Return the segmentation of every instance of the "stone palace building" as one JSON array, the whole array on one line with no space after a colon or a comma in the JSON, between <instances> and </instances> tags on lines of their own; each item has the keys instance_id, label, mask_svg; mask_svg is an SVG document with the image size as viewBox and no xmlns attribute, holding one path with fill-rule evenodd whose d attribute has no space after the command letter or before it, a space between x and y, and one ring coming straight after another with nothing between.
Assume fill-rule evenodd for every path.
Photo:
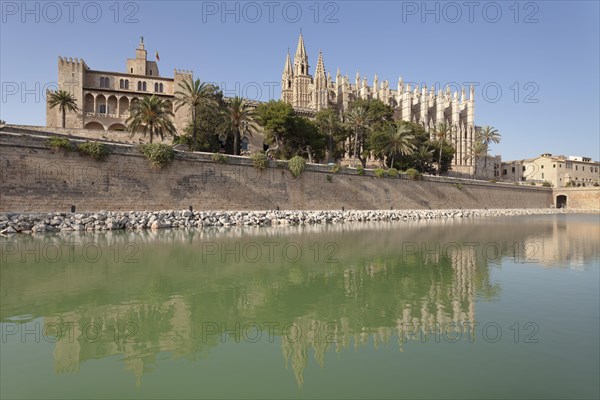
<instances>
[{"instance_id":1,"label":"stone palace building","mask_svg":"<svg viewBox=\"0 0 600 400\"><path fill-rule=\"evenodd\" d=\"M121 73L95 70L90 69L83 59L58 57L58 89L68 91L75 96L79 110L77 113L70 112L66 114L66 128L83 129L121 131L125 130L125 122L129 115L129 110L134 103L144 96L156 95L166 100L168 105L175 114L174 125L179 130L183 129L187 122L189 110L182 106L177 112L174 106L175 95L179 82L192 76L192 71L175 70L173 78L160 77L157 61L148 61L147 54L142 37L136 51L135 57L126 61L126 72ZM61 113L58 107L50 108L47 100L46 115L46 126L55 128L62 126Z\"/></svg>"},{"instance_id":2,"label":"stone palace building","mask_svg":"<svg viewBox=\"0 0 600 400\"><path fill-rule=\"evenodd\" d=\"M435 91L434 87L412 87L399 78L397 90L390 89L388 80L379 81L376 73L372 86L368 85L366 76L361 79L359 72L356 76L354 83L350 83L348 75L341 75L339 68L334 81L326 71L322 53L319 53L314 77L309 70L309 61L302 34L300 34L293 64L288 51L281 80L282 87L281 96L282 100L292 105L297 112L309 116L325 108L334 107L340 112L346 111L354 99L378 99L394 108L397 118L422 124L428 131L443 121L455 128L449 140L456 149L452 170L457 172L473 173L474 159L468 157L477 127L474 122L474 87L470 86L468 98L463 86L461 93L451 92L448 86L443 90Z\"/></svg>"}]
</instances>

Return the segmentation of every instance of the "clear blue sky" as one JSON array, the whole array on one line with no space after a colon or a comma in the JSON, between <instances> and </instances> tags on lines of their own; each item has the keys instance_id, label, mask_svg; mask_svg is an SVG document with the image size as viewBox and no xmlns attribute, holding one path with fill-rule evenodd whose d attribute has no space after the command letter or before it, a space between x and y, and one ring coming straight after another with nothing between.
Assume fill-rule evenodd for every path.
<instances>
[{"instance_id":1,"label":"clear blue sky","mask_svg":"<svg viewBox=\"0 0 600 400\"><path fill-rule=\"evenodd\" d=\"M0 117L9 123L45 125L44 87L56 81L58 55L83 58L92 69L124 71L126 58L133 57L140 36L144 36L150 59L159 51L161 75L171 77L175 68L193 70L196 77L222 85L227 95L240 94L264 100L272 98L268 88L279 84L287 48L294 54L300 29L304 34L312 74L319 49L323 51L326 68L334 77L338 66L353 81L358 69L371 84L375 73L396 89L399 74L408 82L435 84L477 82L475 120L477 125L493 125L503 136L502 144L492 147L492 154L501 154L505 160L524 158L544 153L588 156L600 160L599 1L586 1L492 2L351 1L295 2L227 2L228 14L222 2L156 1L103 2L75 2L72 7L61 2L28 2L25 9L22 2L3 1L1 5L0 76L2 91ZM275 86L275 98L279 98L279 86Z\"/></svg>"}]
</instances>

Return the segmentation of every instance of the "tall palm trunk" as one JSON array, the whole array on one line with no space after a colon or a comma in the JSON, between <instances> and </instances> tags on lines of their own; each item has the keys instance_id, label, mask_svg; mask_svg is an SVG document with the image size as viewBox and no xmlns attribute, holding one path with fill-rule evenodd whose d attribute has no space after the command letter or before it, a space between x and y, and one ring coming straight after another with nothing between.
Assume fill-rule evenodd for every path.
<instances>
[{"instance_id":1,"label":"tall palm trunk","mask_svg":"<svg viewBox=\"0 0 600 400\"><path fill-rule=\"evenodd\" d=\"M356 128L355 131L355 135L354 152L354 156L353 165L355 168L356 164L357 155L358 137L358 128Z\"/></svg>"},{"instance_id":2,"label":"tall palm trunk","mask_svg":"<svg viewBox=\"0 0 600 400\"><path fill-rule=\"evenodd\" d=\"M233 154L235 155L239 155L239 146L240 134L239 127L235 126L237 127L234 127L234 145Z\"/></svg>"},{"instance_id":3,"label":"tall palm trunk","mask_svg":"<svg viewBox=\"0 0 600 400\"><path fill-rule=\"evenodd\" d=\"M329 140L328 145L329 155L328 153L328 158L327 162L330 163L333 161L333 134L331 130L330 131L330 132L328 140Z\"/></svg>"},{"instance_id":4,"label":"tall palm trunk","mask_svg":"<svg viewBox=\"0 0 600 400\"><path fill-rule=\"evenodd\" d=\"M66 126L66 111L64 107L60 107L62 108L62 128L65 128Z\"/></svg>"},{"instance_id":5,"label":"tall palm trunk","mask_svg":"<svg viewBox=\"0 0 600 400\"><path fill-rule=\"evenodd\" d=\"M193 105L192 112L192 122L193 130L192 134L193 138L193 147L192 151L196 151L197 149L197 129L196 114L196 110L194 106Z\"/></svg>"},{"instance_id":6,"label":"tall palm trunk","mask_svg":"<svg viewBox=\"0 0 600 400\"><path fill-rule=\"evenodd\" d=\"M443 143L443 139L441 139L440 142L440 146L438 164L438 176L441 176L442 164L442 155Z\"/></svg>"}]
</instances>

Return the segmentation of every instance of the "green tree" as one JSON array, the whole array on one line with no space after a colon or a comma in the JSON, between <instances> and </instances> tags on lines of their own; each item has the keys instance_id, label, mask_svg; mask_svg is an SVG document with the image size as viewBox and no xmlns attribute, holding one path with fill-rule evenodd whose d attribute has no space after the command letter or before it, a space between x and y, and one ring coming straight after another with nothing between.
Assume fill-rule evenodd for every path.
<instances>
[{"instance_id":1,"label":"green tree","mask_svg":"<svg viewBox=\"0 0 600 400\"><path fill-rule=\"evenodd\" d=\"M413 154L416 156L415 168L420 172L423 173L428 170L432 161L433 157L434 149L426 144L421 144L416 150Z\"/></svg>"},{"instance_id":2,"label":"green tree","mask_svg":"<svg viewBox=\"0 0 600 400\"><path fill-rule=\"evenodd\" d=\"M326 160L328 164L334 161L334 150L336 146L336 137L342 132L342 128L339 116L335 110L330 108L317 112L315 119L317 125L322 135L327 136L327 147Z\"/></svg>"},{"instance_id":3,"label":"green tree","mask_svg":"<svg viewBox=\"0 0 600 400\"><path fill-rule=\"evenodd\" d=\"M388 132L386 139L383 143L383 152L389 157L391 157L391 161L390 166L393 167L394 163L394 158L397 154L404 155L410 155L414 153L415 149L415 137L411 128L402 124L397 127L392 126L392 130Z\"/></svg>"},{"instance_id":4,"label":"green tree","mask_svg":"<svg viewBox=\"0 0 600 400\"><path fill-rule=\"evenodd\" d=\"M49 93L49 104L50 108L54 108L58 106L62 114L62 128L66 128L66 111L77 112L79 109L77 105L77 101L75 97L69 92L62 90L58 90Z\"/></svg>"},{"instance_id":5,"label":"green tree","mask_svg":"<svg viewBox=\"0 0 600 400\"><path fill-rule=\"evenodd\" d=\"M486 157L488 152L488 148L487 144L483 142L481 136L476 135L476 139L471 143L470 149L470 153L464 157L465 161L472 159L474 166L474 177L478 176L477 175L477 166L478 162L482 157Z\"/></svg>"},{"instance_id":6,"label":"green tree","mask_svg":"<svg viewBox=\"0 0 600 400\"><path fill-rule=\"evenodd\" d=\"M199 79L193 80L191 77L180 82L175 94L176 111L185 106L189 107L191 115L192 137L192 143L194 151L197 147L197 130L198 132L197 118L198 114L204 110L208 110L212 111L217 106L214 95L215 89L213 85L203 82Z\"/></svg>"},{"instance_id":7,"label":"green tree","mask_svg":"<svg viewBox=\"0 0 600 400\"><path fill-rule=\"evenodd\" d=\"M345 115L346 124L353 130L354 135L353 166L356 166L357 157L361 162L363 169L366 165L366 158L365 158L358 154L359 149L365 142L365 136L367 131L371 129L371 125L373 121L373 117L368 108L361 105L357 106L351 107ZM358 146L360 141L360 147Z\"/></svg>"},{"instance_id":8,"label":"green tree","mask_svg":"<svg viewBox=\"0 0 600 400\"><path fill-rule=\"evenodd\" d=\"M257 122L264 128L265 134L265 141L270 144L276 143L275 147L268 150L272 151L277 149L285 143L285 139L290 135L295 121L295 113L292 106L282 101L276 101L272 100L266 103L262 103L258 105L255 111Z\"/></svg>"},{"instance_id":9,"label":"green tree","mask_svg":"<svg viewBox=\"0 0 600 400\"><path fill-rule=\"evenodd\" d=\"M442 158L443 148L446 144L447 138L452 134L453 130L452 126L445 122L441 122L435 127L432 132L438 143L439 147L439 154L438 161L439 159L438 171L438 175L441 175L442 171L442 161L441 163Z\"/></svg>"},{"instance_id":10,"label":"green tree","mask_svg":"<svg viewBox=\"0 0 600 400\"><path fill-rule=\"evenodd\" d=\"M221 113L221 122L219 127L221 131L232 134L233 138L233 155L239 155L241 135L246 134L252 135L256 131L257 127L254 119L254 115L253 111L245 100L237 96L236 96L225 106Z\"/></svg>"},{"instance_id":11,"label":"green tree","mask_svg":"<svg viewBox=\"0 0 600 400\"><path fill-rule=\"evenodd\" d=\"M488 148L491 143L499 144L501 140L501 135L498 131L498 130L493 127L489 126L484 126L479 133L481 141L488 146Z\"/></svg>"},{"instance_id":12,"label":"green tree","mask_svg":"<svg viewBox=\"0 0 600 400\"><path fill-rule=\"evenodd\" d=\"M150 143L152 143L154 135L158 134L164 140L164 134L175 134L175 128L171 119L174 117L173 112L168 109L165 101L154 95L144 97L133 105L131 109L130 115L126 122L128 131L133 135L140 130L145 138L147 132L150 136Z\"/></svg>"},{"instance_id":13,"label":"green tree","mask_svg":"<svg viewBox=\"0 0 600 400\"><path fill-rule=\"evenodd\" d=\"M487 152L491 143L495 143L496 144L500 143L501 139L501 135L498 130L493 127L489 126L484 126L481 131L476 134L476 140L481 141L486 147L486 152L485 156L487 156ZM487 169L487 157L484 157L484 169Z\"/></svg>"}]
</instances>

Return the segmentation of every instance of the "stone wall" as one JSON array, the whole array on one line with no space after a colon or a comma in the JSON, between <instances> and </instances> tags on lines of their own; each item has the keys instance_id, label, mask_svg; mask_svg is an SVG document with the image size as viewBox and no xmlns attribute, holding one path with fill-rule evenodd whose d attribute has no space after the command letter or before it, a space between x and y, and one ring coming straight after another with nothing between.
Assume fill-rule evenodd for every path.
<instances>
[{"instance_id":1,"label":"stone wall","mask_svg":"<svg viewBox=\"0 0 600 400\"><path fill-rule=\"evenodd\" d=\"M571 209L594 210L600 210L600 187L577 187L573 188L558 188L554 190L554 204L558 205L558 196L566 196L566 207Z\"/></svg>"},{"instance_id":2,"label":"stone wall","mask_svg":"<svg viewBox=\"0 0 600 400\"><path fill-rule=\"evenodd\" d=\"M127 145L111 145L112 154L104 161L96 161L75 151L67 152L47 148L45 136L0 132L0 211L66 211L74 204L78 211L183 209L192 206L197 210L244 210L287 209L317 210L338 209L406 209L545 208L553 204L552 189L465 181L431 177L421 181L414 181L404 178L377 178L368 171L364 177L349 169L344 169L336 174L331 173L329 167L310 165L299 178L294 179L283 162L262 171L255 169L247 158L229 156L228 164L213 163L208 155L178 152L174 161L162 170L152 169L136 147Z\"/></svg>"}]
</instances>

